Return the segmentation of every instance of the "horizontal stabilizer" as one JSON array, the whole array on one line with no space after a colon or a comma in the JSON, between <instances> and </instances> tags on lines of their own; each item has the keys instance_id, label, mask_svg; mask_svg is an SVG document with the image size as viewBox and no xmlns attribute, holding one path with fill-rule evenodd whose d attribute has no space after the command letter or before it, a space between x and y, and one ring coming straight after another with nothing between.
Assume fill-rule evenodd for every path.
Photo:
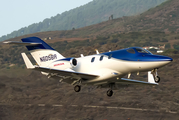
<instances>
[{"instance_id":1,"label":"horizontal stabilizer","mask_svg":"<svg viewBox=\"0 0 179 120\"><path fill-rule=\"evenodd\" d=\"M132 84L140 84L153 85L158 85L158 83L153 83L142 81L129 79L124 78L120 78L122 79L119 81L119 83ZM118 83L118 82L117 82L117 83Z\"/></svg>"},{"instance_id":2,"label":"horizontal stabilizer","mask_svg":"<svg viewBox=\"0 0 179 120\"><path fill-rule=\"evenodd\" d=\"M23 45L28 46L41 45L43 43L35 42L25 42L11 41L7 41L2 43L8 44L12 44Z\"/></svg>"},{"instance_id":3,"label":"horizontal stabilizer","mask_svg":"<svg viewBox=\"0 0 179 120\"><path fill-rule=\"evenodd\" d=\"M27 69L31 69L35 68L32 64L31 62L25 53L21 53L21 54L26 65Z\"/></svg>"}]
</instances>

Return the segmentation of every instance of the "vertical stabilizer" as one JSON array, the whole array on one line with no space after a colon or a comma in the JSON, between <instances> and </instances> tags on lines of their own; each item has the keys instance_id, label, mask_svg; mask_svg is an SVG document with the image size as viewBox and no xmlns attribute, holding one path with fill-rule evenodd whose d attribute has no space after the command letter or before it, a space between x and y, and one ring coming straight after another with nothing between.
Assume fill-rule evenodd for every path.
<instances>
[{"instance_id":1,"label":"vertical stabilizer","mask_svg":"<svg viewBox=\"0 0 179 120\"><path fill-rule=\"evenodd\" d=\"M59 59L65 58L62 55L55 50L42 40L40 38L34 37L30 37L28 38L24 38L23 37L22 42L27 43L25 42L32 43L41 43L36 45L31 45L27 46L29 45L26 46L29 51L30 52L32 56L35 60L39 66L44 67L48 66L51 63Z\"/></svg>"}]
</instances>

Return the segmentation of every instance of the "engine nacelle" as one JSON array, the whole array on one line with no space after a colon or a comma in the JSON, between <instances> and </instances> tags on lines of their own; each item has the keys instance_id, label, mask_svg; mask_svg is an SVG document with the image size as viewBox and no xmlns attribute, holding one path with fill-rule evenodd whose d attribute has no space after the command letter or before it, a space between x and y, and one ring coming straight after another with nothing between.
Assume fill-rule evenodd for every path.
<instances>
[{"instance_id":1,"label":"engine nacelle","mask_svg":"<svg viewBox=\"0 0 179 120\"><path fill-rule=\"evenodd\" d=\"M77 60L74 58L73 57L70 61L70 63L72 67L76 67L77 65Z\"/></svg>"},{"instance_id":2,"label":"engine nacelle","mask_svg":"<svg viewBox=\"0 0 179 120\"><path fill-rule=\"evenodd\" d=\"M77 60L74 58L63 58L65 59L61 59L54 62L49 65L48 67L51 68L64 70L70 68L76 67L77 65Z\"/></svg>"}]
</instances>

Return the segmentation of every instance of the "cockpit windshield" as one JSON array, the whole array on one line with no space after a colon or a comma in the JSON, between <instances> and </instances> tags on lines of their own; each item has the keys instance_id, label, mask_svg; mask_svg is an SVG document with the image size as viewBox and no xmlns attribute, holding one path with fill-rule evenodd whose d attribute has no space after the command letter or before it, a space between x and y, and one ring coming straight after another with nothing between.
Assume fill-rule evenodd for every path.
<instances>
[{"instance_id":1,"label":"cockpit windshield","mask_svg":"<svg viewBox=\"0 0 179 120\"><path fill-rule=\"evenodd\" d=\"M138 53L142 53L153 54L147 50L140 48L135 48Z\"/></svg>"},{"instance_id":2,"label":"cockpit windshield","mask_svg":"<svg viewBox=\"0 0 179 120\"><path fill-rule=\"evenodd\" d=\"M133 54L135 54L135 50L132 48L131 48L126 51Z\"/></svg>"},{"instance_id":3,"label":"cockpit windshield","mask_svg":"<svg viewBox=\"0 0 179 120\"><path fill-rule=\"evenodd\" d=\"M152 54L151 52L145 49L138 47L135 47L127 49L127 52L130 53L134 54L139 53Z\"/></svg>"}]
</instances>

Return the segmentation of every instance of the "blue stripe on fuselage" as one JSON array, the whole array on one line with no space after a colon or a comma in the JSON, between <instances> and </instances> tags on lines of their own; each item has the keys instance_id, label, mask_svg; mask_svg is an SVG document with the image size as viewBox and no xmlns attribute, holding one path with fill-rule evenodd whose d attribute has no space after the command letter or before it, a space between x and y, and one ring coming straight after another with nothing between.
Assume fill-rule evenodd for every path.
<instances>
[{"instance_id":1,"label":"blue stripe on fuselage","mask_svg":"<svg viewBox=\"0 0 179 120\"><path fill-rule=\"evenodd\" d=\"M146 53L140 53L136 50L139 49L144 50L143 48L137 47L130 47L132 48L128 48L120 50L113 51L111 52L101 53L101 55L105 55L110 56L113 58L127 61L140 61L147 62L152 61L150 62L155 61L172 61L173 59L169 57L165 56L158 55L154 55L148 51L146 50L145 49ZM129 49L132 49L136 52L132 53L128 52Z\"/></svg>"}]
</instances>

